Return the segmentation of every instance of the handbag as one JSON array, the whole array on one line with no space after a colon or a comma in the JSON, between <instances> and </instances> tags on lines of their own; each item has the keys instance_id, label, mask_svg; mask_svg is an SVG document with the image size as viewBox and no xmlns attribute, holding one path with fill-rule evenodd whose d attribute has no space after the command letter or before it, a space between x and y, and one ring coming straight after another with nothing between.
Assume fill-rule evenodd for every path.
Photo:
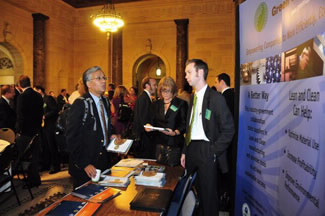
<instances>
[{"instance_id":1,"label":"handbag","mask_svg":"<svg viewBox=\"0 0 325 216\"><path fill-rule=\"evenodd\" d=\"M181 150L181 148L179 147L168 146L168 145L157 144L156 147L156 159L158 163L165 164L171 166L176 166L180 164Z\"/></svg>"}]
</instances>

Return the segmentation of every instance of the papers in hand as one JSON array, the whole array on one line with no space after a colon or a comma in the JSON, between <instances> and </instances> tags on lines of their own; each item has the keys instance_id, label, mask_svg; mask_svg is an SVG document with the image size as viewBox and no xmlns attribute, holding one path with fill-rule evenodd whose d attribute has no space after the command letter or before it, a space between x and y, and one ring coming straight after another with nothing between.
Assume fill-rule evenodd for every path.
<instances>
[{"instance_id":1,"label":"papers in hand","mask_svg":"<svg viewBox=\"0 0 325 216\"><path fill-rule=\"evenodd\" d=\"M109 151L123 154L127 154L129 150L133 143L133 140L129 139L118 139L114 138L109 144L107 148L106 147L107 151Z\"/></svg>"},{"instance_id":2,"label":"papers in hand","mask_svg":"<svg viewBox=\"0 0 325 216\"><path fill-rule=\"evenodd\" d=\"M157 127L146 125L144 125L144 127L150 129L160 131L169 131L165 128Z\"/></svg>"}]
</instances>

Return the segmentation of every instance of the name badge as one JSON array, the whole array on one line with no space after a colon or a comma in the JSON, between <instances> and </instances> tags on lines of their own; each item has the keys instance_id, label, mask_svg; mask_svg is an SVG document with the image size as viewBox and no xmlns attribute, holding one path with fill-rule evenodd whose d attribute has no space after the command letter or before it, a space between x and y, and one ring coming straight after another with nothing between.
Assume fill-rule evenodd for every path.
<instances>
[{"instance_id":1,"label":"name badge","mask_svg":"<svg viewBox=\"0 0 325 216\"><path fill-rule=\"evenodd\" d=\"M171 105L170 109L175 112L178 110L178 107L177 107L173 105Z\"/></svg>"},{"instance_id":2,"label":"name badge","mask_svg":"<svg viewBox=\"0 0 325 216\"><path fill-rule=\"evenodd\" d=\"M205 117L208 121L209 120L211 119L211 112L212 114L211 110L207 109L206 108Z\"/></svg>"}]
</instances>

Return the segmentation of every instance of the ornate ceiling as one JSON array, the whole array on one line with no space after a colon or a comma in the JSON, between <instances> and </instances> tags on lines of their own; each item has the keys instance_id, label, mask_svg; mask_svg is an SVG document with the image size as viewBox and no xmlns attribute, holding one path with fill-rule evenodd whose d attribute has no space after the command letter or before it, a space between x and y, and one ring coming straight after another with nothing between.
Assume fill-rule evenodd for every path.
<instances>
[{"instance_id":1,"label":"ornate ceiling","mask_svg":"<svg viewBox=\"0 0 325 216\"><path fill-rule=\"evenodd\" d=\"M109 2L113 2L113 4L124 3L129 2L142 1L144 0L63 0L63 1L76 8L90 7L93 6L103 5Z\"/></svg>"}]
</instances>

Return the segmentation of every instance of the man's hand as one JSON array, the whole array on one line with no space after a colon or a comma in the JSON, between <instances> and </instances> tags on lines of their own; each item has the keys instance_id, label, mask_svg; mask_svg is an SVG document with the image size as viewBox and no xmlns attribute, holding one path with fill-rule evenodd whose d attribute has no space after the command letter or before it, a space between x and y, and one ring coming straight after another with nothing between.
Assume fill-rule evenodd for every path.
<instances>
[{"instance_id":1,"label":"man's hand","mask_svg":"<svg viewBox=\"0 0 325 216\"><path fill-rule=\"evenodd\" d=\"M96 168L91 164L90 164L84 168L84 170L89 177L92 178L96 176Z\"/></svg>"},{"instance_id":2,"label":"man's hand","mask_svg":"<svg viewBox=\"0 0 325 216\"><path fill-rule=\"evenodd\" d=\"M147 127L144 128L146 132L150 132L154 130L150 128L145 128ZM148 123L144 126L152 126L152 125Z\"/></svg>"},{"instance_id":3,"label":"man's hand","mask_svg":"<svg viewBox=\"0 0 325 216\"><path fill-rule=\"evenodd\" d=\"M180 162L183 168L185 168L185 154L182 154L181 157Z\"/></svg>"}]
</instances>

